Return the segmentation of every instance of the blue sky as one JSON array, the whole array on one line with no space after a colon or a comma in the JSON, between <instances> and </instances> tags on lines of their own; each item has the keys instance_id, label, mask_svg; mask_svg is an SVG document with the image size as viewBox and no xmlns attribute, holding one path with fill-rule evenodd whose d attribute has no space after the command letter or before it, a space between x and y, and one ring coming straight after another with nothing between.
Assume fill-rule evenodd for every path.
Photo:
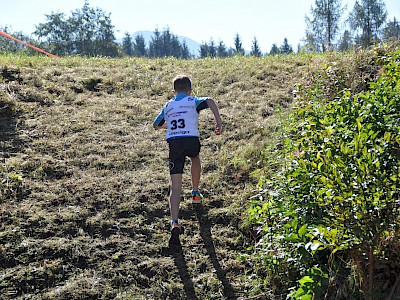
<instances>
[{"instance_id":1,"label":"blue sky","mask_svg":"<svg viewBox=\"0 0 400 300\"><path fill-rule=\"evenodd\" d=\"M161 30L169 26L171 33L188 37L200 43L208 42L212 37L216 43L221 39L228 47L233 46L234 36L238 33L246 50L251 50L252 40L256 37L263 52L269 51L274 42L279 46L283 43L285 36L294 49L304 36L306 26L305 21L305 14L310 15L310 9L316 0L204 0L198 1L180 0L89 0L89 6L98 7L111 14L112 23L115 27L116 38L122 38L125 32L133 33L137 31L148 30L152 31L157 27ZM83 7L85 0L0 0L0 27L8 26L14 31L21 31L29 35L35 30L35 26L46 21L45 15L55 12L64 12L68 17L72 11ZM388 13L388 19L393 20L393 16L400 21L400 0L384 0ZM347 5L348 11L353 8L355 0L342 0L342 5ZM348 13L344 13L343 20L347 18Z\"/></svg>"}]
</instances>

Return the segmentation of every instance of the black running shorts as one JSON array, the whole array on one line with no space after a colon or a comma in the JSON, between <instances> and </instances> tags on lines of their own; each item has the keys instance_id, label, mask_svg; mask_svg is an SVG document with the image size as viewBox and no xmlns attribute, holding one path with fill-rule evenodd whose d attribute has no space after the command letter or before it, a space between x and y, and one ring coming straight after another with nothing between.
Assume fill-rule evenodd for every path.
<instances>
[{"instance_id":1,"label":"black running shorts","mask_svg":"<svg viewBox=\"0 0 400 300\"><path fill-rule=\"evenodd\" d=\"M198 137L187 137L183 138L179 138L173 139L168 140L169 148L169 162L170 174L183 174L184 165L186 157L195 157L199 155L201 145Z\"/></svg>"}]
</instances>

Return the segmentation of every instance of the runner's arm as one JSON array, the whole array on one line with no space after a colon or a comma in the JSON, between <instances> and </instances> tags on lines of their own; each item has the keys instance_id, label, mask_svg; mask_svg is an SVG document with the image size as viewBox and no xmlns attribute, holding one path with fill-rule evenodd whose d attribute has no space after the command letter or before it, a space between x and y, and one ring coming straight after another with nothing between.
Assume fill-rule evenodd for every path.
<instances>
[{"instance_id":1,"label":"runner's arm","mask_svg":"<svg viewBox=\"0 0 400 300\"><path fill-rule=\"evenodd\" d=\"M222 128L222 122L218 107L217 106L213 99L209 98L206 100L209 108L210 108L214 115L216 124L215 127L215 134L218 135L222 134L223 129Z\"/></svg>"}]
</instances>

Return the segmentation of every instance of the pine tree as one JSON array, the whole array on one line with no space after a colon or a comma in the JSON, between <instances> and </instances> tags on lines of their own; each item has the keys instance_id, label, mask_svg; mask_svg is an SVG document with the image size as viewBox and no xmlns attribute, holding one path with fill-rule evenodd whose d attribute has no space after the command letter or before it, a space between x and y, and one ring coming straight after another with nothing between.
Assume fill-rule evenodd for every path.
<instances>
[{"instance_id":1,"label":"pine tree","mask_svg":"<svg viewBox=\"0 0 400 300\"><path fill-rule=\"evenodd\" d=\"M175 56L173 55L172 42L173 38L168 27L164 29L161 35L161 52L160 56L162 57Z\"/></svg>"},{"instance_id":2,"label":"pine tree","mask_svg":"<svg viewBox=\"0 0 400 300\"><path fill-rule=\"evenodd\" d=\"M208 45L208 56L211 57L215 58L217 55L217 48L213 39L211 38Z\"/></svg>"},{"instance_id":3,"label":"pine tree","mask_svg":"<svg viewBox=\"0 0 400 300\"><path fill-rule=\"evenodd\" d=\"M228 55L227 49L223 41L221 40L220 40L217 47L217 56L220 57L227 57Z\"/></svg>"},{"instance_id":4,"label":"pine tree","mask_svg":"<svg viewBox=\"0 0 400 300\"><path fill-rule=\"evenodd\" d=\"M172 56L178 58L182 57L182 46L179 40L177 35L171 35L171 37L169 43L170 54L167 56ZM166 44L165 46L167 46Z\"/></svg>"},{"instance_id":5,"label":"pine tree","mask_svg":"<svg viewBox=\"0 0 400 300\"><path fill-rule=\"evenodd\" d=\"M289 45L288 40L285 36L284 41L280 48L280 53L283 54L289 54L293 53L293 50L291 45Z\"/></svg>"},{"instance_id":6,"label":"pine tree","mask_svg":"<svg viewBox=\"0 0 400 300\"><path fill-rule=\"evenodd\" d=\"M184 40L182 44L182 49L181 58L185 59L189 59L191 56L190 51L187 44L185 40Z\"/></svg>"},{"instance_id":7,"label":"pine tree","mask_svg":"<svg viewBox=\"0 0 400 300\"><path fill-rule=\"evenodd\" d=\"M160 32L157 27L153 32L153 36L151 37L151 41L149 42L149 46L148 53L149 57L162 57L163 49L163 44L162 37Z\"/></svg>"},{"instance_id":8,"label":"pine tree","mask_svg":"<svg viewBox=\"0 0 400 300\"><path fill-rule=\"evenodd\" d=\"M332 49L336 37L339 31L340 19L345 8L341 4L341 0L315 0L315 7L311 6L311 13L312 17L310 18L306 16L307 29L306 30L306 35L310 37L310 34L313 38L313 46L316 52L324 52L328 49Z\"/></svg>"},{"instance_id":9,"label":"pine tree","mask_svg":"<svg viewBox=\"0 0 400 300\"><path fill-rule=\"evenodd\" d=\"M298 42L297 48L297 52L298 54L302 52L303 46L299 43Z\"/></svg>"},{"instance_id":10,"label":"pine tree","mask_svg":"<svg viewBox=\"0 0 400 300\"><path fill-rule=\"evenodd\" d=\"M361 0L361 3L357 0L351 13L348 20L352 29L358 31L355 39L356 43L364 47L368 46L375 40L379 40L380 29L384 24L387 17L387 13L385 3L381 0Z\"/></svg>"},{"instance_id":11,"label":"pine tree","mask_svg":"<svg viewBox=\"0 0 400 300\"><path fill-rule=\"evenodd\" d=\"M352 40L350 32L347 30L345 30L339 43L338 48L339 51L346 51L351 49L352 47Z\"/></svg>"},{"instance_id":12,"label":"pine tree","mask_svg":"<svg viewBox=\"0 0 400 300\"><path fill-rule=\"evenodd\" d=\"M236 33L234 40L235 50L235 54L240 55L244 55L245 53L244 49L242 47L242 42L240 37L238 33Z\"/></svg>"},{"instance_id":13,"label":"pine tree","mask_svg":"<svg viewBox=\"0 0 400 300\"><path fill-rule=\"evenodd\" d=\"M280 54L280 50L276 44L274 43L271 48L270 52L268 53L271 55L276 55Z\"/></svg>"},{"instance_id":14,"label":"pine tree","mask_svg":"<svg viewBox=\"0 0 400 300\"><path fill-rule=\"evenodd\" d=\"M208 53L209 53L208 49L208 45L207 42L205 42L200 45L199 53L201 58L205 58L208 57Z\"/></svg>"},{"instance_id":15,"label":"pine tree","mask_svg":"<svg viewBox=\"0 0 400 300\"><path fill-rule=\"evenodd\" d=\"M143 36L144 35L139 34L137 36L136 34L135 40L133 44L133 55L137 57L143 57L147 55L145 40Z\"/></svg>"},{"instance_id":16,"label":"pine tree","mask_svg":"<svg viewBox=\"0 0 400 300\"><path fill-rule=\"evenodd\" d=\"M383 30L383 39L386 41L393 39L400 39L400 25L396 18L394 17L393 21L389 21Z\"/></svg>"},{"instance_id":17,"label":"pine tree","mask_svg":"<svg viewBox=\"0 0 400 300\"><path fill-rule=\"evenodd\" d=\"M131 36L128 32L125 32L125 36L123 37L122 44L123 51L126 55L131 56L133 55L133 44Z\"/></svg>"},{"instance_id":18,"label":"pine tree","mask_svg":"<svg viewBox=\"0 0 400 300\"><path fill-rule=\"evenodd\" d=\"M261 57L262 55L261 51L259 47L258 42L255 36L252 43L252 49L250 55L258 57Z\"/></svg>"}]
</instances>

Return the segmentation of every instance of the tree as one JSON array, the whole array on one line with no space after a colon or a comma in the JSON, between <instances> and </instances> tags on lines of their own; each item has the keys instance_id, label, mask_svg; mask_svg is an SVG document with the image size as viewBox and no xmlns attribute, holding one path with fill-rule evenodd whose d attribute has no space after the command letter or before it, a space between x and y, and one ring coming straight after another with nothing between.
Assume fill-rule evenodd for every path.
<instances>
[{"instance_id":1,"label":"tree","mask_svg":"<svg viewBox=\"0 0 400 300\"><path fill-rule=\"evenodd\" d=\"M172 50L173 37L170 31L168 26L167 28L165 28L161 34L161 55L159 56L173 56L173 48Z\"/></svg>"},{"instance_id":2,"label":"tree","mask_svg":"<svg viewBox=\"0 0 400 300\"><path fill-rule=\"evenodd\" d=\"M383 39L387 41L387 40L394 39L399 39L400 37L400 25L396 18L394 17L393 21L388 22L384 29L383 30Z\"/></svg>"},{"instance_id":3,"label":"tree","mask_svg":"<svg viewBox=\"0 0 400 300\"><path fill-rule=\"evenodd\" d=\"M180 42L178 36L173 34L170 31L168 27L161 32L156 28L149 44L149 49L148 53L149 57L167 57L171 56L179 58L183 57L186 58L190 57L189 50L186 43L184 43L184 47Z\"/></svg>"},{"instance_id":4,"label":"tree","mask_svg":"<svg viewBox=\"0 0 400 300\"><path fill-rule=\"evenodd\" d=\"M242 55L246 54L245 53L244 49L242 47L242 42L240 37L238 33L236 33L234 40L235 50L235 54Z\"/></svg>"},{"instance_id":5,"label":"tree","mask_svg":"<svg viewBox=\"0 0 400 300\"><path fill-rule=\"evenodd\" d=\"M346 51L351 49L352 47L352 40L350 32L347 30L345 30L342 36L342 37L339 42L338 49L340 51Z\"/></svg>"},{"instance_id":6,"label":"tree","mask_svg":"<svg viewBox=\"0 0 400 300\"><path fill-rule=\"evenodd\" d=\"M156 28L153 33L153 37L152 35L151 40L149 43L149 54L148 52L149 57L162 57L163 46L162 45L163 43L160 31Z\"/></svg>"},{"instance_id":7,"label":"tree","mask_svg":"<svg viewBox=\"0 0 400 300\"><path fill-rule=\"evenodd\" d=\"M352 29L358 31L356 38L356 43L364 47L368 46L375 40L379 40L379 30L384 24L386 20L387 14L385 3L381 0L361 0L361 3L357 0L351 13L348 20Z\"/></svg>"},{"instance_id":8,"label":"tree","mask_svg":"<svg viewBox=\"0 0 400 300\"><path fill-rule=\"evenodd\" d=\"M111 23L110 13L105 13L102 9L89 7L88 1L85 1L83 8L72 12L72 16L66 21L71 27L70 35L72 34L76 52L82 55L94 55L117 56L118 52L117 44L115 42L114 27Z\"/></svg>"},{"instance_id":9,"label":"tree","mask_svg":"<svg viewBox=\"0 0 400 300\"><path fill-rule=\"evenodd\" d=\"M252 43L252 49L250 53L253 56L259 57L262 56L261 50L260 50L257 39L256 38L255 36Z\"/></svg>"},{"instance_id":10,"label":"tree","mask_svg":"<svg viewBox=\"0 0 400 300\"><path fill-rule=\"evenodd\" d=\"M217 56L220 57L227 57L228 55L227 49L223 41L221 40L220 40L217 47Z\"/></svg>"},{"instance_id":11,"label":"tree","mask_svg":"<svg viewBox=\"0 0 400 300\"><path fill-rule=\"evenodd\" d=\"M306 15L306 25L307 23L306 35L312 35L314 40L312 45L317 52L324 52L328 49L333 49L333 43L339 31L339 25L340 19L345 8L341 6L341 0L315 0L315 7L311 6L311 13L312 17L310 18Z\"/></svg>"},{"instance_id":12,"label":"tree","mask_svg":"<svg viewBox=\"0 0 400 300\"><path fill-rule=\"evenodd\" d=\"M213 39L211 38L208 45L208 56L215 58L217 54L217 48Z\"/></svg>"},{"instance_id":13,"label":"tree","mask_svg":"<svg viewBox=\"0 0 400 300\"><path fill-rule=\"evenodd\" d=\"M36 51L22 44L2 36L0 36L0 53L14 53L21 52L25 53L29 55L33 55L37 53ZM35 46L42 47L40 44L39 46L37 41L30 38L21 32L13 32L9 30L7 26L3 28L0 27L0 30L11 35L16 38L20 40Z\"/></svg>"},{"instance_id":14,"label":"tree","mask_svg":"<svg viewBox=\"0 0 400 300\"><path fill-rule=\"evenodd\" d=\"M319 50L319 45L317 41L317 39L313 33L307 32L304 40L306 44L305 45L304 50L308 52L317 52L322 50Z\"/></svg>"},{"instance_id":15,"label":"tree","mask_svg":"<svg viewBox=\"0 0 400 300\"><path fill-rule=\"evenodd\" d=\"M142 57L147 55L145 40L143 36L144 35L139 34L137 36L136 34L135 40L133 44L133 55L137 57Z\"/></svg>"},{"instance_id":16,"label":"tree","mask_svg":"<svg viewBox=\"0 0 400 300\"><path fill-rule=\"evenodd\" d=\"M203 42L200 46L199 53L201 58L206 58L208 55L208 46L207 42Z\"/></svg>"},{"instance_id":17,"label":"tree","mask_svg":"<svg viewBox=\"0 0 400 300\"><path fill-rule=\"evenodd\" d=\"M126 55L131 56L132 56L134 51L133 50L133 44L131 36L128 32L125 32L125 35L122 41L122 45L123 51Z\"/></svg>"},{"instance_id":18,"label":"tree","mask_svg":"<svg viewBox=\"0 0 400 300\"><path fill-rule=\"evenodd\" d=\"M175 35L171 34L171 37L169 41L169 55L167 56L172 56L178 58L182 57L182 51L183 49L181 44L177 35ZM164 46L167 47L167 45Z\"/></svg>"},{"instance_id":19,"label":"tree","mask_svg":"<svg viewBox=\"0 0 400 300\"><path fill-rule=\"evenodd\" d=\"M293 53L293 50L291 45L289 45L288 40L285 36L284 41L280 48L280 53L283 54L289 54Z\"/></svg>"},{"instance_id":20,"label":"tree","mask_svg":"<svg viewBox=\"0 0 400 300\"><path fill-rule=\"evenodd\" d=\"M280 50L278 46L274 43L271 48L271 49L269 53L271 55L276 55L280 54Z\"/></svg>"},{"instance_id":21,"label":"tree","mask_svg":"<svg viewBox=\"0 0 400 300\"><path fill-rule=\"evenodd\" d=\"M65 20L65 13L53 13L49 15L45 15L47 19L47 23L41 23L35 26L36 30L33 34L41 38L45 38L45 42L49 45L48 50L55 54L60 55L72 54L73 47L72 44L73 44L71 32L71 24L68 24L67 20Z\"/></svg>"},{"instance_id":22,"label":"tree","mask_svg":"<svg viewBox=\"0 0 400 300\"><path fill-rule=\"evenodd\" d=\"M303 46L299 43L298 42L297 48L297 52L298 54L302 52Z\"/></svg>"},{"instance_id":23,"label":"tree","mask_svg":"<svg viewBox=\"0 0 400 300\"><path fill-rule=\"evenodd\" d=\"M110 15L98 8L93 8L89 6L88 1L85 1L83 8L73 11L71 16L66 20L64 13L59 13L47 15L47 23L40 23L33 34L41 38L45 38L47 43L52 46L52 51L59 55L70 54L91 55L118 56L118 46L115 42L114 27L111 22Z\"/></svg>"},{"instance_id":24,"label":"tree","mask_svg":"<svg viewBox=\"0 0 400 300\"><path fill-rule=\"evenodd\" d=\"M189 59L191 56L190 51L186 42L186 40L183 40L182 46L182 50L181 57L184 59Z\"/></svg>"}]
</instances>

